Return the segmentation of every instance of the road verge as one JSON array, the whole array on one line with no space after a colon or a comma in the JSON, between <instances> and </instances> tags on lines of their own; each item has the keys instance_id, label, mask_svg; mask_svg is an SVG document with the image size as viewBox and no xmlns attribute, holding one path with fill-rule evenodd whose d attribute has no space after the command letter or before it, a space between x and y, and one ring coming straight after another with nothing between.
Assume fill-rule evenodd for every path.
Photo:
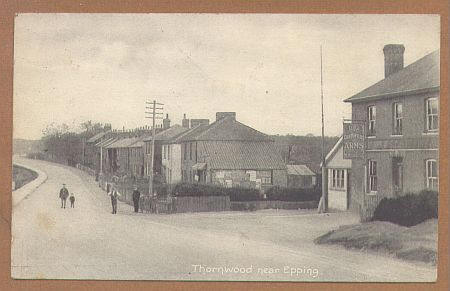
<instances>
[{"instance_id":1,"label":"road verge","mask_svg":"<svg viewBox=\"0 0 450 291\"><path fill-rule=\"evenodd\" d=\"M12 164L28 169L37 173L38 177L30 182L30 183L24 185L20 188L14 191L12 191L12 206L15 207L38 187L47 180L47 174L44 172L40 170L29 165L23 163L19 161L14 160Z\"/></svg>"}]
</instances>

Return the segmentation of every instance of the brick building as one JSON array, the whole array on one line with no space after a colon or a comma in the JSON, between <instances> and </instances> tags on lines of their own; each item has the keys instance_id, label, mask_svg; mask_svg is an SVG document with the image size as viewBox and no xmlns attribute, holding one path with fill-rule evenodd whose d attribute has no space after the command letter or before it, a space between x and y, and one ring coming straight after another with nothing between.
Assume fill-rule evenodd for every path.
<instances>
[{"instance_id":1,"label":"brick building","mask_svg":"<svg viewBox=\"0 0 450 291\"><path fill-rule=\"evenodd\" d=\"M190 183L203 183L221 185L227 187L243 187L263 189L277 185L282 187L287 185L286 165L281 158L281 154L270 137L237 121L235 112L218 112L214 123L207 125L203 123L193 128L177 141L181 148L181 161L182 181Z\"/></svg>"},{"instance_id":2,"label":"brick building","mask_svg":"<svg viewBox=\"0 0 450 291\"><path fill-rule=\"evenodd\" d=\"M372 214L376 206L383 197L395 197L410 192L417 192L424 189L438 190L439 149L439 99L440 85L439 50L431 53L403 68L403 56L405 49L403 45L387 45L383 48L385 60L385 78L344 101L352 104L352 119L366 121L367 143L366 160L351 160L352 176L350 188L350 208L359 210L363 221L368 219Z\"/></svg>"}]
</instances>

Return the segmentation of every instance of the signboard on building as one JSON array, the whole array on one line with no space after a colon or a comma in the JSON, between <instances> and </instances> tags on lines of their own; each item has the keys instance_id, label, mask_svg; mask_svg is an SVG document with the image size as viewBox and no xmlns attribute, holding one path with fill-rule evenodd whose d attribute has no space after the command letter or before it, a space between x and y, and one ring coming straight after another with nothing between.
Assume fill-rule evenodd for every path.
<instances>
[{"instance_id":1,"label":"signboard on building","mask_svg":"<svg viewBox=\"0 0 450 291\"><path fill-rule=\"evenodd\" d=\"M365 154L366 147L365 136L365 122L344 122L343 127L343 159L363 159Z\"/></svg>"}]
</instances>

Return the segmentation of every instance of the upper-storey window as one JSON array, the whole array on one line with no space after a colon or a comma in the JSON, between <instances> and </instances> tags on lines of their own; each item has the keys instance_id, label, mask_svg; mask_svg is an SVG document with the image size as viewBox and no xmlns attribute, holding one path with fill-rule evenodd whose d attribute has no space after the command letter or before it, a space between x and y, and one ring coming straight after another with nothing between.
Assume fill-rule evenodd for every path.
<instances>
[{"instance_id":1,"label":"upper-storey window","mask_svg":"<svg viewBox=\"0 0 450 291\"><path fill-rule=\"evenodd\" d=\"M426 130L429 131L437 131L439 127L439 121L438 110L439 110L438 106L439 106L437 98L428 98L426 101Z\"/></svg>"},{"instance_id":2,"label":"upper-storey window","mask_svg":"<svg viewBox=\"0 0 450 291\"><path fill-rule=\"evenodd\" d=\"M403 116L402 103L394 103L393 110L393 134L396 135L402 135L402 122Z\"/></svg>"},{"instance_id":3,"label":"upper-storey window","mask_svg":"<svg viewBox=\"0 0 450 291\"><path fill-rule=\"evenodd\" d=\"M375 125L376 127L376 107L374 106L368 106L367 110L368 124L368 131L367 135L370 136L375 136L376 132Z\"/></svg>"}]
</instances>

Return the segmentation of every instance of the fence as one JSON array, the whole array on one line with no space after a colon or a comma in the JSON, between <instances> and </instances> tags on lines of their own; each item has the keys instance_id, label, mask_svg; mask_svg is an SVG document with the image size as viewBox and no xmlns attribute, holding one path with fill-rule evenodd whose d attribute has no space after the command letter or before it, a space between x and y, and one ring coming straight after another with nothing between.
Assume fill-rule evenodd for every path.
<instances>
[{"instance_id":1,"label":"fence","mask_svg":"<svg viewBox=\"0 0 450 291\"><path fill-rule=\"evenodd\" d=\"M86 166L80 164L76 164L76 168L77 168L83 171L88 173L89 175L93 176L97 175L96 174L95 170L92 169Z\"/></svg>"},{"instance_id":2,"label":"fence","mask_svg":"<svg viewBox=\"0 0 450 291\"><path fill-rule=\"evenodd\" d=\"M250 210L274 209L284 209L288 210L307 209L314 209L318 207L318 201L313 201L293 202L274 200L266 200L264 201L260 201L238 202L231 202L231 210L239 211Z\"/></svg>"},{"instance_id":3,"label":"fence","mask_svg":"<svg viewBox=\"0 0 450 291\"><path fill-rule=\"evenodd\" d=\"M231 209L231 205L229 196L186 196L182 197L176 197L174 201L174 212L180 213L187 212L198 212L221 211L228 211Z\"/></svg>"}]
</instances>

